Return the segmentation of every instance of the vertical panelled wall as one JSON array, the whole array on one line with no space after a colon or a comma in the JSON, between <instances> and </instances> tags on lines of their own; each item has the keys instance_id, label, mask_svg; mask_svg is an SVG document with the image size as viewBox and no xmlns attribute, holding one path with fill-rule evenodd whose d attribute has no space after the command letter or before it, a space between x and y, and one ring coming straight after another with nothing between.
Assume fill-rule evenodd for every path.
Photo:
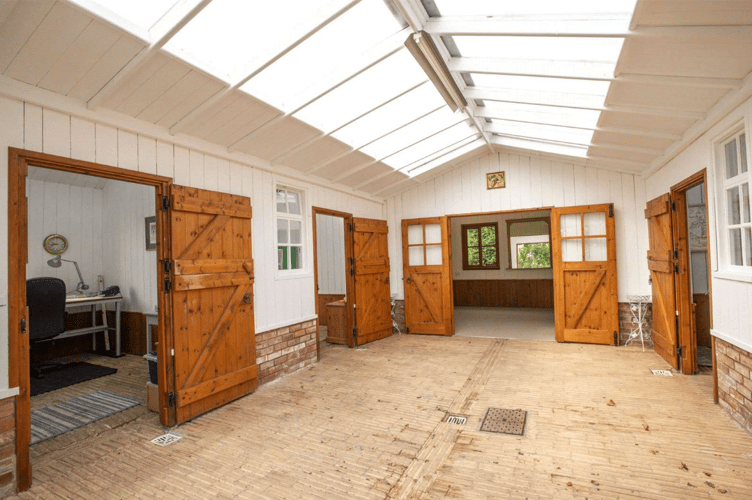
<instances>
[{"instance_id":1,"label":"vertical panelled wall","mask_svg":"<svg viewBox=\"0 0 752 500\"><path fill-rule=\"evenodd\" d=\"M0 247L7 248L7 147L16 147L171 177L178 184L251 197L253 209L253 247L255 266L254 306L257 333L315 318L311 205L353 213L357 217L384 218L384 205L336 190L296 180L289 180L252 166L206 154L199 149L192 149L115 127L10 98L0 96ZM304 273L291 278L277 275L277 253L273 246L275 229L273 188L275 181L304 190L307 221L305 232L306 269ZM0 388L7 387L7 322L0 325ZM0 306L4 309L7 303L7 251L0 253ZM91 115L84 107L83 115ZM113 120L110 112L107 120Z\"/></svg>"},{"instance_id":2,"label":"vertical panelled wall","mask_svg":"<svg viewBox=\"0 0 752 500\"><path fill-rule=\"evenodd\" d=\"M713 335L752 354L752 270L742 273L728 271L726 254L728 250L720 245L719 238L720 225L719 220L722 216L722 193L717 185L721 180L716 163L721 161L714 153L714 144L723 139L725 135L741 125L745 127L747 139L747 149L750 150L750 137L752 133L752 98L736 109L694 142L689 147L646 180L648 200L670 191L672 185L676 184L703 169L707 169L708 187L708 240L711 256L712 281L711 285L713 316Z\"/></svg>"},{"instance_id":3,"label":"vertical panelled wall","mask_svg":"<svg viewBox=\"0 0 752 500\"><path fill-rule=\"evenodd\" d=\"M645 201L645 186L641 179L633 175L518 154L500 152L491 153L469 161L448 172L387 200L387 210L389 227L392 292L403 298L402 244L400 227L402 219L447 215L527 209L554 206L558 207L606 203L613 203L615 208L619 302L626 302L629 294L649 293L646 253L647 249L647 229L643 216ZM506 189L486 190L486 172L506 171Z\"/></svg>"},{"instance_id":4,"label":"vertical panelled wall","mask_svg":"<svg viewBox=\"0 0 752 500\"><path fill-rule=\"evenodd\" d=\"M344 235L344 220L340 217L335 217L317 213L317 245L318 279L319 293L326 295L342 295L346 294L345 261L344 248L345 244Z\"/></svg>"}]
</instances>

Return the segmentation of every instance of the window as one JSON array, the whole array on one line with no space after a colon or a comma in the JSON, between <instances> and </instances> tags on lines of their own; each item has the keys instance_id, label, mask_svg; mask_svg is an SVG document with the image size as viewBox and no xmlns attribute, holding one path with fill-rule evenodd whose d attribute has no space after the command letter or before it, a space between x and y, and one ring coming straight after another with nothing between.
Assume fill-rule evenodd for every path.
<instances>
[{"instance_id":1,"label":"window","mask_svg":"<svg viewBox=\"0 0 752 500\"><path fill-rule=\"evenodd\" d=\"M494 223L487 223L464 225L461 226L462 234L463 258L463 270L499 269L500 267L498 255L499 251L498 238L498 225L495 221Z\"/></svg>"},{"instance_id":2,"label":"window","mask_svg":"<svg viewBox=\"0 0 752 500\"><path fill-rule=\"evenodd\" d=\"M303 268L303 221L302 192L295 190L278 186L276 192L277 232L278 266L279 271L299 270Z\"/></svg>"},{"instance_id":3,"label":"window","mask_svg":"<svg viewBox=\"0 0 752 500\"><path fill-rule=\"evenodd\" d=\"M442 265L442 232L441 225L437 222L425 223L412 224L407 227L408 266L437 266Z\"/></svg>"},{"instance_id":4,"label":"window","mask_svg":"<svg viewBox=\"0 0 752 500\"><path fill-rule=\"evenodd\" d=\"M525 219L507 220L507 231L509 238L510 269L542 269L551 268L550 227L550 218L536 218L534 219Z\"/></svg>"},{"instance_id":5,"label":"window","mask_svg":"<svg viewBox=\"0 0 752 500\"><path fill-rule=\"evenodd\" d=\"M723 160L723 198L725 206L725 228L728 245L729 266L752 267L752 224L750 200L750 175L748 167L746 136L743 130L722 144Z\"/></svg>"}]
</instances>

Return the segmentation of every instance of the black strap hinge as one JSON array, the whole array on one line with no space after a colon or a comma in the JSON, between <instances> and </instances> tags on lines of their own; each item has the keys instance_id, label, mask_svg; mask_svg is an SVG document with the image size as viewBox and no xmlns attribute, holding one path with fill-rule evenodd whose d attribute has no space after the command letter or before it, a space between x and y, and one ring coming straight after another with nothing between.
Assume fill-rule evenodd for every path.
<instances>
[{"instance_id":1,"label":"black strap hinge","mask_svg":"<svg viewBox=\"0 0 752 500\"><path fill-rule=\"evenodd\" d=\"M676 204L673 200L671 203L671 207L672 211L676 211Z\"/></svg>"},{"instance_id":2,"label":"black strap hinge","mask_svg":"<svg viewBox=\"0 0 752 500\"><path fill-rule=\"evenodd\" d=\"M609 204L609 210L608 214L610 218L613 218L614 216L614 206L613 204Z\"/></svg>"},{"instance_id":3,"label":"black strap hinge","mask_svg":"<svg viewBox=\"0 0 752 500\"><path fill-rule=\"evenodd\" d=\"M25 333L26 331L26 325L27 321L26 318L22 318L20 322L20 331L21 333Z\"/></svg>"},{"instance_id":4,"label":"black strap hinge","mask_svg":"<svg viewBox=\"0 0 752 500\"><path fill-rule=\"evenodd\" d=\"M683 346L679 346L678 349L678 356L679 358L683 358L684 357Z\"/></svg>"},{"instance_id":5,"label":"black strap hinge","mask_svg":"<svg viewBox=\"0 0 752 500\"><path fill-rule=\"evenodd\" d=\"M354 227L352 223L350 223L349 225L348 223L348 228L349 232L353 232L354 231Z\"/></svg>"},{"instance_id":6,"label":"black strap hinge","mask_svg":"<svg viewBox=\"0 0 752 500\"><path fill-rule=\"evenodd\" d=\"M164 273L165 274L169 274L171 269L171 262L168 260L170 259L164 259L163 263Z\"/></svg>"},{"instance_id":7,"label":"black strap hinge","mask_svg":"<svg viewBox=\"0 0 752 500\"><path fill-rule=\"evenodd\" d=\"M175 407L175 393L173 392L169 392L168 395L168 406L171 407Z\"/></svg>"},{"instance_id":8,"label":"black strap hinge","mask_svg":"<svg viewBox=\"0 0 752 500\"><path fill-rule=\"evenodd\" d=\"M169 277L165 277L164 280L164 289L165 293L170 293L171 289L171 281Z\"/></svg>"},{"instance_id":9,"label":"black strap hinge","mask_svg":"<svg viewBox=\"0 0 752 500\"><path fill-rule=\"evenodd\" d=\"M167 211L170 207L170 201L168 196L163 196L162 199L162 209L163 211Z\"/></svg>"},{"instance_id":10,"label":"black strap hinge","mask_svg":"<svg viewBox=\"0 0 752 500\"><path fill-rule=\"evenodd\" d=\"M674 265L674 272L677 274L679 274L680 270L679 272L679 267L678 265Z\"/></svg>"}]
</instances>

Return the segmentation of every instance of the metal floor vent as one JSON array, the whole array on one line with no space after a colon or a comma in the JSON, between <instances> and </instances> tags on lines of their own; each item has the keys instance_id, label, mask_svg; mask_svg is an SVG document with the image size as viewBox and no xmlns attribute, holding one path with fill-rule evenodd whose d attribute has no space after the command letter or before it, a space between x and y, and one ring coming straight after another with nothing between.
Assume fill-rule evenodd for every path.
<instances>
[{"instance_id":1,"label":"metal floor vent","mask_svg":"<svg viewBox=\"0 0 752 500\"><path fill-rule=\"evenodd\" d=\"M672 372L670 370L658 369L653 369L649 370L651 371L653 375L664 376L673 376Z\"/></svg>"},{"instance_id":2,"label":"metal floor vent","mask_svg":"<svg viewBox=\"0 0 752 500\"><path fill-rule=\"evenodd\" d=\"M482 431L508 434L513 435L523 435L526 419L526 411L517 409L489 408L484 419L480 429Z\"/></svg>"},{"instance_id":3,"label":"metal floor vent","mask_svg":"<svg viewBox=\"0 0 752 500\"><path fill-rule=\"evenodd\" d=\"M465 425L467 421L467 417L458 415L447 415L446 419L445 421L450 424L461 425Z\"/></svg>"},{"instance_id":4,"label":"metal floor vent","mask_svg":"<svg viewBox=\"0 0 752 500\"><path fill-rule=\"evenodd\" d=\"M150 441L155 444L163 447L171 444L181 439L183 437L171 433L167 433L156 438Z\"/></svg>"}]
</instances>

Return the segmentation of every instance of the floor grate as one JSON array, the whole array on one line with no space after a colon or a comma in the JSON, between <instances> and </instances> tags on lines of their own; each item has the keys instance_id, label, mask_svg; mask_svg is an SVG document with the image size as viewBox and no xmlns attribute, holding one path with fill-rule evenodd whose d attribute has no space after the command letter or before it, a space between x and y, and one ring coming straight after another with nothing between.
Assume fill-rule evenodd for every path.
<instances>
[{"instance_id":1,"label":"floor grate","mask_svg":"<svg viewBox=\"0 0 752 500\"><path fill-rule=\"evenodd\" d=\"M458 425L465 425L467 421L467 417L458 415L447 415L446 420L444 420L448 423Z\"/></svg>"},{"instance_id":2,"label":"floor grate","mask_svg":"<svg viewBox=\"0 0 752 500\"><path fill-rule=\"evenodd\" d=\"M652 369L650 370L653 375L664 376L673 376L672 372L670 370L658 369Z\"/></svg>"},{"instance_id":3,"label":"floor grate","mask_svg":"<svg viewBox=\"0 0 752 500\"><path fill-rule=\"evenodd\" d=\"M183 437L171 433L167 433L156 438L150 441L155 444L163 447L171 444L181 439Z\"/></svg>"},{"instance_id":4,"label":"floor grate","mask_svg":"<svg viewBox=\"0 0 752 500\"><path fill-rule=\"evenodd\" d=\"M518 409L489 408L484 419L480 429L482 431L508 434L515 435L523 435L526 419L526 411Z\"/></svg>"}]
</instances>

